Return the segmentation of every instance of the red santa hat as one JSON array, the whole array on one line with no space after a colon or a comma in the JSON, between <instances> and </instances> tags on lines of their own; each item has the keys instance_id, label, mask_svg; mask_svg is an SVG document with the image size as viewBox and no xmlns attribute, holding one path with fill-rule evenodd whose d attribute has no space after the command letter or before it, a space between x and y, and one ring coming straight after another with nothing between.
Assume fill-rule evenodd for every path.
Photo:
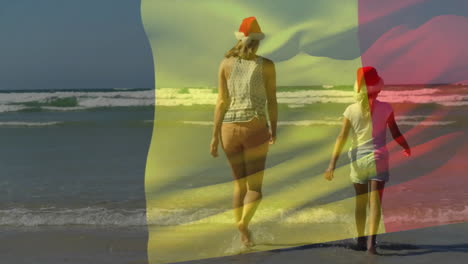
<instances>
[{"instance_id":1,"label":"red santa hat","mask_svg":"<svg viewBox=\"0 0 468 264\"><path fill-rule=\"evenodd\" d=\"M362 83L363 84L364 82L367 88L367 92L368 94L372 94L379 93L382 89L384 85L382 78L378 75L377 71L374 67L368 66L364 67L358 68L357 73L357 85L355 88L358 93L360 92Z\"/></svg>"},{"instance_id":2,"label":"red santa hat","mask_svg":"<svg viewBox=\"0 0 468 264\"><path fill-rule=\"evenodd\" d=\"M256 18L252 16L244 19L243 20L239 28L238 32L235 32L236 39L241 40L245 45L247 44L252 40L262 40L265 36L260 27L258 23Z\"/></svg>"}]
</instances>

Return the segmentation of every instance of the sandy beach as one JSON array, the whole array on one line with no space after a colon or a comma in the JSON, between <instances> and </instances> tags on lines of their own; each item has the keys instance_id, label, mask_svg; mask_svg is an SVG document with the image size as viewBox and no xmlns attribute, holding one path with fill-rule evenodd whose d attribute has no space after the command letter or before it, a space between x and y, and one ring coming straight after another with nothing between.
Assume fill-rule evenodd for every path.
<instances>
[{"instance_id":1,"label":"sandy beach","mask_svg":"<svg viewBox=\"0 0 468 264\"><path fill-rule=\"evenodd\" d=\"M204 264L233 263L247 264L266 263L279 264L286 263L291 264L312 263L355 264L374 264L427 263L464 263L468 255L468 241L465 235L468 230L468 224L464 223L400 232L383 234L378 237L378 249L379 255L375 256L369 256L364 252L353 250L354 240L344 240L327 243L314 244L265 252L259 252L215 259L204 260L188 262L183 263Z\"/></svg>"},{"instance_id":2,"label":"sandy beach","mask_svg":"<svg viewBox=\"0 0 468 264\"><path fill-rule=\"evenodd\" d=\"M62 263L71 263L75 264L82 263L100 263L104 264L116 263L141 264L148 263L146 253L147 235L146 228L103 228L79 226L63 226L61 227L42 227L16 228L4 229L0 234L0 254L2 257L2 263L15 263L19 264L36 263L47 263L51 264Z\"/></svg>"},{"instance_id":3,"label":"sandy beach","mask_svg":"<svg viewBox=\"0 0 468 264\"><path fill-rule=\"evenodd\" d=\"M468 231L468 223L455 224L380 235L378 239L379 256L369 256L364 252L353 250L354 241L350 239L324 243L313 244L295 247L291 245L282 245L287 248L263 252L245 251L232 256L219 258L182 262L186 264L220 264L225 263L250 264L265 263L280 264L285 263L292 264L311 263L356 264L366 263L370 264L431 263L463 263L468 256L468 241L465 235ZM83 263L148 264L146 248L147 232L141 229L104 229L77 227L67 227L65 228L33 228L2 231L0 238L2 262L22 264L33 263L65 263L76 264Z\"/></svg>"}]
</instances>

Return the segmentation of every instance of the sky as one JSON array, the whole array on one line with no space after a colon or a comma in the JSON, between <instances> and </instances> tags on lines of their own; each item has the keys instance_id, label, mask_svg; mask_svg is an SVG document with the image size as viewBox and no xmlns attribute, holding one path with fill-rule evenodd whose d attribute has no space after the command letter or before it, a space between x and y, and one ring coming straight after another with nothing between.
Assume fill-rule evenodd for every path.
<instances>
[{"instance_id":1,"label":"sky","mask_svg":"<svg viewBox=\"0 0 468 264\"><path fill-rule=\"evenodd\" d=\"M0 90L46 89L141 88L154 88L154 70L152 53L140 20L140 0L0 0Z\"/></svg>"},{"instance_id":2,"label":"sky","mask_svg":"<svg viewBox=\"0 0 468 264\"><path fill-rule=\"evenodd\" d=\"M355 69L364 63L376 66L389 83L454 83L467 81L468 63L468 0L398 0L375 3L369 0L297 0L293 4L280 0L262 0L253 2L244 0L201 0L197 1L133 0L0 0L0 90L22 89L125 88L186 87L215 86L217 68L224 54L235 42L233 33L238 27L242 18L253 15L257 17L267 36L260 47L259 54L273 60L277 64L278 85L349 84L353 82ZM450 54L442 53L449 49Z\"/></svg>"},{"instance_id":3,"label":"sky","mask_svg":"<svg viewBox=\"0 0 468 264\"><path fill-rule=\"evenodd\" d=\"M241 0L162 1L142 0L142 19L156 59L156 88L216 86L216 72L224 53L235 44L234 34L243 17L256 16L266 37L262 42L258 53L274 61L277 69L277 84L283 86L310 85L350 85L354 83L356 69L361 66L375 66L388 84L468 83L468 0L403 0L385 1L363 0L328 0L300 1L266 0L255 1Z\"/></svg>"}]
</instances>

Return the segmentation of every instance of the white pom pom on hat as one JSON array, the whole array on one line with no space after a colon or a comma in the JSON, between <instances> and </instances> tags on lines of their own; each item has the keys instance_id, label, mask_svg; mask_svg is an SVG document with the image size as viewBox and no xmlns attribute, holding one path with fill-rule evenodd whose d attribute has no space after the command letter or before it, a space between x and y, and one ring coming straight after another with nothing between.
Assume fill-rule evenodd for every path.
<instances>
[{"instance_id":1,"label":"white pom pom on hat","mask_svg":"<svg viewBox=\"0 0 468 264\"><path fill-rule=\"evenodd\" d=\"M253 17L244 18L239 28L238 32L234 32L235 35L237 40L241 40L244 44L248 44L251 40L262 40L265 36L260 27L257 21L256 17L252 16Z\"/></svg>"}]
</instances>

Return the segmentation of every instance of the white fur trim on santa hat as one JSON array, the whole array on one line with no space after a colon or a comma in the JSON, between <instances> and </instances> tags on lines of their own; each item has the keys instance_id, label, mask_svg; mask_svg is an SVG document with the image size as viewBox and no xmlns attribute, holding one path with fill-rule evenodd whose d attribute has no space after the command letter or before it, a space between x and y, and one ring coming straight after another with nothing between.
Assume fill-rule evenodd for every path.
<instances>
[{"instance_id":1,"label":"white fur trim on santa hat","mask_svg":"<svg viewBox=\"0 0 468 264\"><path fill-rule=\"evenodd\" d=\"M251 42L249 41L252 40L260 40L264 39L265 36L264 33L251 33L247 36L245 36L243 32L234 32L235 35L237 40L241 40L245 43Z\"/></svg>"},{"instance_id":2,"label":"white fur trim on santa hat","mask_svg":"<svg viewBox=\"0 0 468 264\"><path fill-rule=\"evenodd\" d=\"M234 32L235 36L237 40L242 40L245 36L243 32Z\"/></svg>"}]
</instances>

